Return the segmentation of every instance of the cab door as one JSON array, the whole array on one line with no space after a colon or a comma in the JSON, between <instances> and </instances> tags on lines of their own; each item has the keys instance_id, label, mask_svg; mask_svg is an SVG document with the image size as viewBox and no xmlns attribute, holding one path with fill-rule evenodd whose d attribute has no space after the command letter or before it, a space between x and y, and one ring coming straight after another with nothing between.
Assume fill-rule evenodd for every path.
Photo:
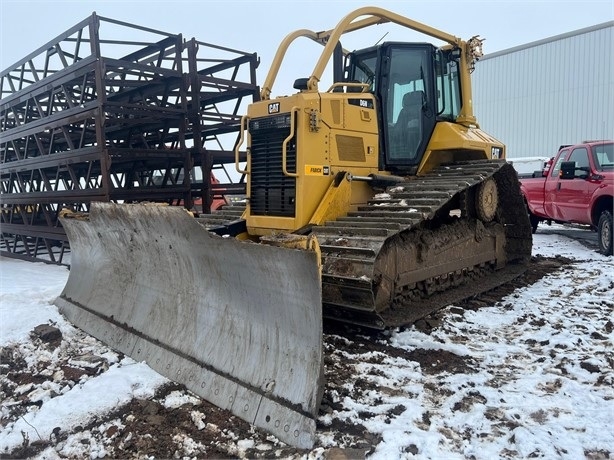
<instances>
[{"instance_id":1,"label":"cab door","mask_svg":"<svg viewBox=\"0 0 614 460\"><path fill-rule=\"evenodd\" d=\"M546 215L551 218L557 220L562 219L562 214L559 208L559 199L558 195L560 190L560 176L561 163L566 159L570 152L570 149L561 149L554 161L544 184L544 210Z\"/></svg>"},{"instance_id":2,"label":"cab door","mask_svg":"<svg viewBox=\"0 0 614 460\"><path fill-rule=\"evenodd\" d=\"M378 91L383 107L382 118L385 134L385 162L387 170L408 172L416 169L423 157L435 126L438 108L435 97L434 74L434 65L435 47L427 44L384 43L381 47L382 58Z\"/></svg>"},{"instance_id":3,"label":"cab door","mask_svg":"<svg viewBox=\"0 0 614 460\"><path fill-rule=\"evenodd\" d=\"M589 183L588 178L590 173L589 153L587 147L576 147L571 153L566 161L575 162L576 166L574 177L569 179L565 179L559 178L558 182L556 198L558 211L562 220L573 222L590 222L589 213L590 215L589 204L590 199L589 190Z\"/></svg>"}]
</instances>

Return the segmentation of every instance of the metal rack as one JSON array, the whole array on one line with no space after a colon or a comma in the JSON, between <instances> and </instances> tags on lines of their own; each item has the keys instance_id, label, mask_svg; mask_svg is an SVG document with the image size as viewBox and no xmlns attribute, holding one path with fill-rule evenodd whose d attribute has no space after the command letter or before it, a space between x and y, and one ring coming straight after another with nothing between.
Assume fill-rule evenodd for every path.
<instances>
[{"instance_id":1,"label":"metal rack","mask_svg":"<svg viewBox=\"0 0 614 460\"><path fill-rule=\"evenodd\" d=\"M63 208L87 212L92 201L138 202L155 201L208 212L213 199L222 195L245 193L242 178L234 181L225 166L235 161L233 151L244 106L260 97L256 81L257 55L199 41L102 17L94 13L87 18L0 73L0 255L62 263L69 243L57 217ZM220 183L211 186L212 170ZM135 37L129 40L119 40L113 37Z\"/></svg>"}]
</instances>

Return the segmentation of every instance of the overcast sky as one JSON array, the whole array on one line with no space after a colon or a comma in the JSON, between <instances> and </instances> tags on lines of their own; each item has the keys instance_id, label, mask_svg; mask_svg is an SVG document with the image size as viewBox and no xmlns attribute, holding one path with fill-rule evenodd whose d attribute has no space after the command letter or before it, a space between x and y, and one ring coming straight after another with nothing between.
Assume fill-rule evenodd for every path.
<instances>
[{"instance_id":1,"label":"overcast sky","mask_svg":"<svg viewBox=\"0 0 614 460\"><path fill-rule=\"evenodd\" d=\"M95 11L99 15L171 33L181 33L185 37L249 52L256 52L262 58L258 72L258 83L263 83L271 61L280 41L290 32L304 28L316 31L330 29L346 14L359 7L374 6L385 8L465 39L478 34L485 39L484 50L486 54L608 21L614 20L614 0L465 1L461 0L412 1L343 1L339 0L281 1L229 0L221 1L91 0L57 1L0 0L0 69L5 69L90 15ZM291 48L292 58L284 62L273 95L287 94L286 88L295 78L308 76L316 61L308 57L322 48L304 39ZM370 28L365 34L355 33L342 42L347 49L356 49L374 44L383 37L387 41L432 41L429 37L413 34L396 26L383 25ZM305 70L297 70L296 66L307 63Z\"/></svg>"}]
</instances>

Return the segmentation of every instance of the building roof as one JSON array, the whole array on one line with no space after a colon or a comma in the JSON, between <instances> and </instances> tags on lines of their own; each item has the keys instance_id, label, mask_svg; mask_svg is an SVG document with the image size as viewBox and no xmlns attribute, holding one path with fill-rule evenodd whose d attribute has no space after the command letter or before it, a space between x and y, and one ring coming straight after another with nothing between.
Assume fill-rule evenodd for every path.
<instances>
[{"instance_id":1,"label":"building roof","mask_svg":"<svg viewBox=\"0 0 614 460\"><path fill-rule=\"evenodd\" d=\"M610 27L614 27L614 20L613 20L573 31L557 35L547 38L531 42L503 50L484 55L480 60L481 61L488 59L534 47L583 34Z\"/></svg>"}]
</instances>

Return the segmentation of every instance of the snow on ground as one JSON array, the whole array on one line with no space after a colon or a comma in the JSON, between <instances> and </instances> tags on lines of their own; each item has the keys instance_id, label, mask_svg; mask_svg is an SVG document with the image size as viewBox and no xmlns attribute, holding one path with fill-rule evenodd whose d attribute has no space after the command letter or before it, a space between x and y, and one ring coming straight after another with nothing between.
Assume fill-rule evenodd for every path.
<instances>
[{"instance_id":1,"label":"snow on ground","mask_svg":"<svg viewBox=\"0 0 614 460\"><path fill-rule=\"evenodd\" d=\"M447 307L440 324L428 333L415 327L390 331L378 339L377 347L367 351L339 346L352 341L346 337L325 336L327 375L340 377L327 385L325 407L318 419L318 439L313 451L298 451L294 458L323 458L335 448L355 448L357 436L369 458L476 459L515 458L614 458L614 323L614 258L598 255L594 250L557 233L543 230L534 235L534 255L569 257L574 263L483 308L462 311L454 306ZM52 304L67 280L68 270L62 267L2 258L0 301L0 455L6 455L32 441L53 439L60 431L73 433L42 451L37 458L123 457L117 438L108 437L103 442L98 434L120 431L125 420L98 422L113 410L134 400L148 400L168 381L144 364L122 356L67 323ZM230 437L221 451L236 457L272 454L262 439L271 444L271 437L250 437L248 430L244 436ZM62 332L62 342L55 348L38 347L31 332L40 324L51 324ZM19 385L9 378L10 362L19 361L22 368L35 369L43 376ZM198 457L207 450L198 441L185 436L177 441L179 455ZM412 357L422 353L457 359L458 367L441 371L436 360L427 366ZM175 391L164 400L166 408L196 403L198 399L183 391ZM78 368L85 369L72 384L57 376ZM203 429L206 415L194 410L192 420ZM357 427L354 435L341 432L349 427ZM69 365L59 361L70 355Z\"/></svg>"}]
</instances>

